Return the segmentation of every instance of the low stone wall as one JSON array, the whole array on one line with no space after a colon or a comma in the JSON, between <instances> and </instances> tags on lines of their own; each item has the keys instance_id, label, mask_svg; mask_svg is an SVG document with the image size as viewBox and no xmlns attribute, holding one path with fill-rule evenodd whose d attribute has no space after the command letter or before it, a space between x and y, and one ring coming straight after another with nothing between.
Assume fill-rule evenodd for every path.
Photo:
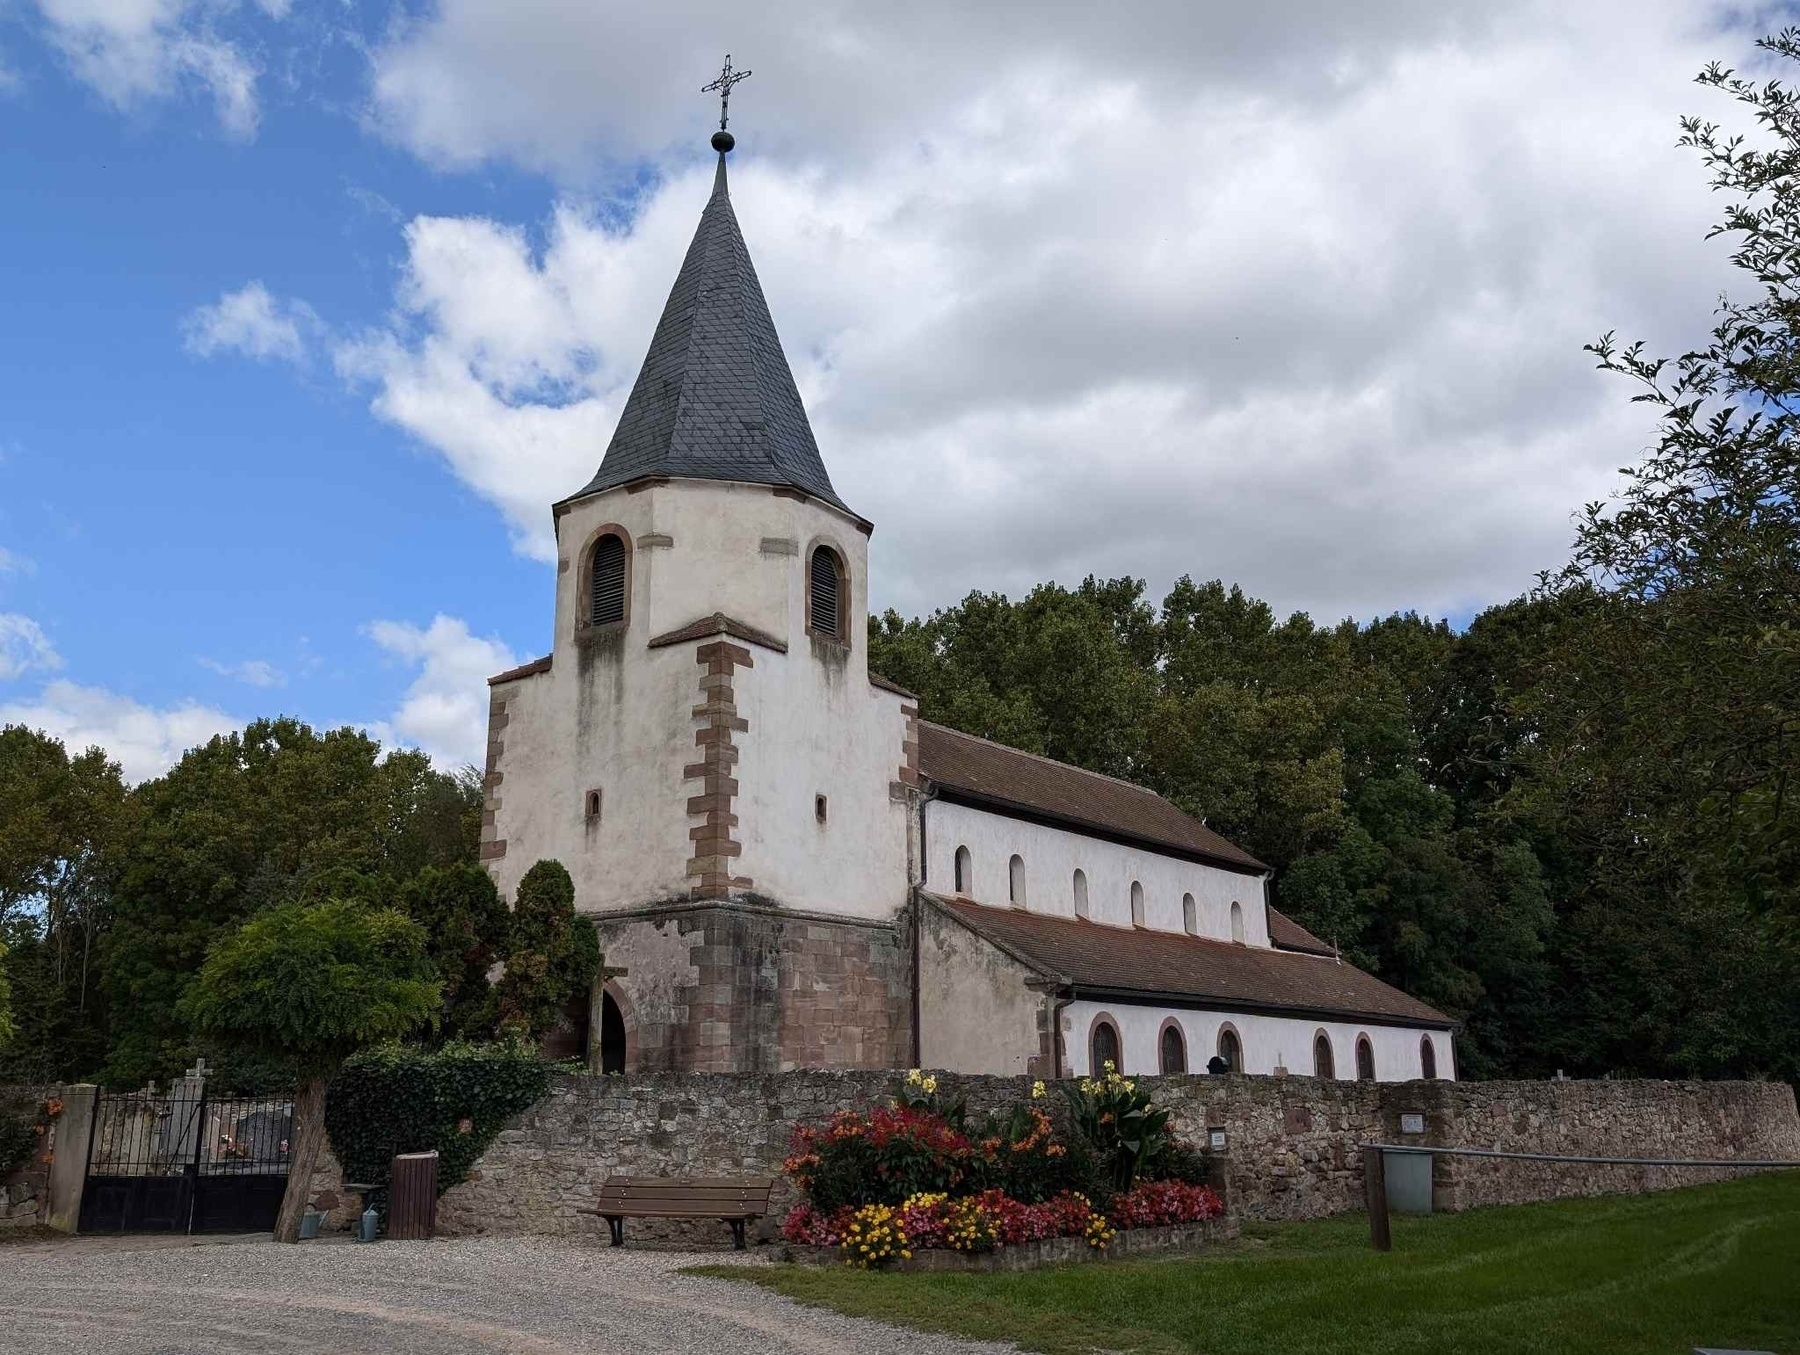
<instances>
[{"instance_id":1,"label":"low stone wall","mask_svg":"<svg viewBox=\"0 0 1800 1355\"><path fill-rule=\"evenodd\" d=\"M1139 1080L1159 1102L1172 1108L1180 1136L1199 1144L1213 1127L1228 1135L1221 1173L1228 1210L1236 1217L1298 1220L1362 1207L1359 1143L1374 1141L1590 1155L1800 1160L1800 1114L1787 1084L1648 1082L1357 1083L1300 1077L1172 1076ZM581 1215L606 1177L615 1173L676 1176L778 1174L795 1124L823 1122L840 1109L861 1109L893 1093L896 1073L796 1072L764 1075L678 1074L561 1078L546 1099L514 1119L477 1163L469 1181L444 1194L438 1224L443 1234L604 1232L599 1220ZM1448 1209L1691 1184L1725 1173L1576 1167L1439 1158L1434 1183L1438 1207ZM1028 1079L939 1075L940 1094L965 1097L974 1116L1029 1096ZM723 1243L724 1228L632 1221L629 1237ZM778 1218L796 1199L783 1179L773 1199ZM1401 1135L1402 1114L1423 1116L1424 1133Z\"/></svg>"},{"instance_id":2,"label":"low stone wall","mask_svg":"<svg viewBox=\"0 0 1800 1355\"><path fill-rule=\"evenodd\" d=\"M0 1232L44 1225L49 1211L49 1165L54 1148L55 1119L39 1120L39 1110L46 1100L54 1100L61 1088L53 1086L31 1087L11 1086L0 1090L0 1112L24 1116L44 1125L44 1131L38 1135L30 1160L25 1166L0 1178Z\"/></svg>"}]
</instances>

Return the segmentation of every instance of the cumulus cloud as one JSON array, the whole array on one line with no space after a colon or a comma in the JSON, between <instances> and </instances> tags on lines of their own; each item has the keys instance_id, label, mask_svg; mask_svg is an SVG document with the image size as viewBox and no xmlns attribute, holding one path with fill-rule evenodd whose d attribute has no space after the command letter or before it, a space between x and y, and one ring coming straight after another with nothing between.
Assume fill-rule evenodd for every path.
<instances>
[{"instance_id":1,"label":"cumulus cloud","mask_svg":"<svg viewBox=\"0 0 1800 1355\"><path fill-rule=\"evenodd\" d=\"M215 673L260 689L270 689L284 687L288 681L285 673L265 660L249 660L233 664L228 664L203 656L196 661L203 667Z\"/></svg>"},{"instance_id":2,"label":"cumulus cloud","mask_svg":"<svg viewBox=\"0 0 1800 1355\"><path fill-rule=\"evenodd\" d=\"M873 598L912 612L980 587L1019 590L1046 577L1215 575L1328 619L1410 606L1453 613L1513 594L1566 557L1574 509L1608 492L1653 431L1620 382L1595 373L1580 345L1609 327L1676 350L1699 330L1727 274L1723 248L1702 238L1717 208L1691 155L1673 147L1680 112L1726 110L1690 80L1707 59L1744 60L1753 31L1739 6L1644 1L1318 4L1227 6L1037 6L777 7L736 57L757 73L734 100L734 200L838 491L875 523ZM338 350L340 369L374 385L374 411L421 440L502 511L527 554L549 558L548 503L577 489L597 466L709 187L711 166L668 134L698 124L690 91L717 61L709 3L635 10L563 0L522 0L501 12L472 0L445 0L375 53L375 114L390 136L438 163L513 160L561 175L565 199L543 224L421 216L409 225L393 322ZM626 214L600 193L594 165L623 162L654 170Z\"/></svg>"},{"instance_id":3,"label":"cumulus cloud","mask_svg":"<svg viewBox=\"0 0 1800 1355\"><path fill-rule=\"evenodd\" d=\"M221 126L232 136L248 139L255 134L259 116L255 85L258 71L237 44L219 35L214 27L220 15L231 7L189 0L36 0L48 37L76 76L117 108L128 109L149 101L169 98L185 87L198 86L211 95ZM287 6L261 8L279 18Z\"/></svg>"},{"instance_id":4,"label":"cumulus cloud","mask_svg":"<svg viewBox=\"0 0 1800 1355\"><path fill-rule=\"evenodd\" d=\"M378 620L366 628L369 636L391 656L420 670L391 719L371 725L371 732L386 742L400 742L419 748L444 770L484 762L488 703L486 678L515 665L516 659L500 640L473 636L464 620L439 614L424 628L405 622Z\"/></svg>"},{"instance_id":5,"label":"cumulus cloud","mask_svg":"<svg viewBox=\"0 0 1800 1355\"><path fill-rule=\"evenodd\" d=\"M16 613L0 613L0 680L12 679L32 670L48 670L60 667L62 661L54 646L39 625L30 618Z\"/></svg>"},{"instance_id":6,"label":"cumulus cloud","mask_svg":"<svg viewBox=\"0 0 1800 1355\"><path fill-rule=\"evenodd\" d=\"M203 357L233 350L257 360L279 360L294 363L305 361L309 340L323 330L317 314L302 300L277 300L260 280L253 280L235 291L224 292L216 303L195 308L182 321L184 344L190 352Z\"/></svg>"},{"instance_id":7,"label":"cumulus cloud","mask_svg":"<svg viewBox=\"0 0 1800 1355\"><path fill-rule=\"evenodd\" d=\"M159 710L105 689L59 680L47 684L35 700L0 704L0 725L21 724L47 732L61 739L73 751L99 746L120 763L127 781L138 782L164 773L188 749L238 727L239 723L220 710L190 702Z\"/></svg>"}]
</instances>

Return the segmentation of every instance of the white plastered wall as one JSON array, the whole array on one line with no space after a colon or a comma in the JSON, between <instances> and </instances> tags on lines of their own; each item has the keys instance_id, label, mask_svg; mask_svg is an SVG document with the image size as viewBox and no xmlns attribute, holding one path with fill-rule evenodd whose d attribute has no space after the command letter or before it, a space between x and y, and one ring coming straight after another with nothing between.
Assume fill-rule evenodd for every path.
<instances>
[{"instance_id":1,"label":"white plastered wall","mask_svg":"<svg viewBox=\"0 0 1800 1355\"><path fill-rule=\"evenodd\" d=\"M526 868L550 856L569 867L582 911L611 911L687 896L692 843L687 801L699 788L681 772L699 759L693 710L701 701L695 645L724 637L751 652L753 664L732 674L736 705L750 728L733 736L738 749L735 839L744 847L734 873L753 879L752 892L796 908L885 917L904 905L908 887L907 809L888 795L904 756L903 699L867 683L867 539L851 519L814 501L776 495L769 486L676 479L632 492L621 488L579 501L561 515L552 669L493 689L507 704L494 836L507 842L506 855L491 863L497 883L509 897ZM600 530L617 526L630 539L630 610L623 632L580 639L582 559ZM806 559L819 542L836 548L849 570L847 647L819 645L806 634ZM647 641L719 612L787 643L786 655L730 636L649 649ZM598 824L585 815L587 791L603 793ZM817 794L827 795L826 824L814 815Z\"/></svg>"},{"instance_id":2,"label":"white plastered wall","mask_svg":"<svg viewBox=\"0 0 1800 1355\"><path fill-rule=\"evenodd\" d=\"M1143 885L1146 927L1157 930L1184 932L1183 893L1195 897L1199 935L1231 941L1230 906L1235 901L1242 906L1246 945L1269 946L1263 876L1239 873L943 800L926 804L926 887L945 895L954 894L954 856L959 845L969 848L973 873L965 894L980 903L1009 906L1009 861L1017 853L1024 863L1027 911L1074 918L1073 877L1077 868L1086 873L1090 921L1121 926L1131 926L1130 887L1134 879Z\"/></svg>"},{"instance_id":3,"label":"white plastered wall","mask_svg":"<svg viewBox=\"0 0 1800 1355\"><path fill-rule=\"evenodd\" d=\"M1452 1037L1448 1029L1427 1030L1367 1023L1331 1022L1224 1011L1177 1009L1077 1000L1062 1011L1064 1055L1074 1075L1092 1075L1090 1033L1096 1018L1105 1013L1119 1030L1125 1075L1147 1075L1160 1071L1160 1040L1164 1023L1171 1018L1181 1026L1186 1043L1188 1072L1204 1072L1208 1059L1218 1052L1219 1031L1228 1023L1238 1034L1246 1074L1273 1074L1278 1065L1295 1075L1314 1075L1313 1044L1316 1033L1324 1031L1332 1043L1335 1077L1340 1080L1356 1079L1355 1047L1359 1035L1370 1038L1377 1081L1403 1081L1421 1078L1421 1037L1432 1039L1439 1079L1454 1080L1456 1075Z\"/></svg>"}]
</instances>

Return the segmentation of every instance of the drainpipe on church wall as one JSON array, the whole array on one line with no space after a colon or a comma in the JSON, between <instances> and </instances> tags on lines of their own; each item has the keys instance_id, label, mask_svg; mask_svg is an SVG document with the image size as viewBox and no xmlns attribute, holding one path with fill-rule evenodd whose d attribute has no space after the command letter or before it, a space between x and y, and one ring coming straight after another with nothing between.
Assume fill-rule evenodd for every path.
<instances>
[{"instance_id":1,"label":"drainpipe on church wall","mask_svg":"<svg viewBox=\"0 0 1800 1355\"><path fill-rule=\"evenodd\" d=\"M935 798L935 789L929 787L916 793L917 854L916 861L908 860L909 875L917 874L908 891L913 918L911 993L911 1066L916 1068L922 1066L921 996L922 902L917 896L917 890L923 888L927 878L926 827L926 805ZM913 837L909 822L909 840Z\"/></svg>"}]
</instances>

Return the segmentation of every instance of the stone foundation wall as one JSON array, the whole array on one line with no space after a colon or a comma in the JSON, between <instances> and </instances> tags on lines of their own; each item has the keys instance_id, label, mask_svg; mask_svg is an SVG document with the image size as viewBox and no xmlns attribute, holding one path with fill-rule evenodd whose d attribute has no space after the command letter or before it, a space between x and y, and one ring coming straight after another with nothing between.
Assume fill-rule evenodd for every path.
<instances>
[{"instance_id":1,"label":"stone foundation wall","mask_svg":"<svg viewBox=\"0 0 1800 1355\"><path fill-rule=\"evenodd\" d=\"M1356 1083L1299 1077L1171 1076L1138 1080L1172 1110L1181 1137L1202 1144L1209 1128L1224 1128L1228 1145L1222 1168L1227 1207L1237 1217L1302 1220L1362 1207L1360 1143L1372 1140L1592 1155L1800 1160L1800 1116L1786 1084L1635 1082ZM441 1233L604 1232L600 1220L580 1215L608 1174L687 1176L778 1174L795 1124L823 1122L840 1109L861 1109L891 1094L897 1078L892 1072L796 1072L755 1076L672 1074L559 1079L547 1099L514 1119L476 1165L469 1181L446 1193L439 1207ZM1691 1184L1724 1174L1437 1159L1437 1206L1448 1209ZM973 1117L1029 1096L1029 1079L941 1075L940 1094L966 1097ZM631 1221L627 1236L723 1243L725 1228ZM1422 1114L1426 1132L1402 1137L1400 1116ZM772 1202L779 1217L796 1198L783 1179Z\"/></svg>"},{"instance_id":2,"label":"stone foundation wall","mask_svg":"<svg viewBox=\"0 0 1800 1355\"><path fill-rule=\"evenodd\" d=\"M611 978L606 987L618 1002L626 1024L627 1068L635 1072L762 1073L817 1066L876 1069L904 1066L910 1059L910 926L824 918L745 903L678 904L627 916L593 915Z\"/></svg>"}]
</instances>

